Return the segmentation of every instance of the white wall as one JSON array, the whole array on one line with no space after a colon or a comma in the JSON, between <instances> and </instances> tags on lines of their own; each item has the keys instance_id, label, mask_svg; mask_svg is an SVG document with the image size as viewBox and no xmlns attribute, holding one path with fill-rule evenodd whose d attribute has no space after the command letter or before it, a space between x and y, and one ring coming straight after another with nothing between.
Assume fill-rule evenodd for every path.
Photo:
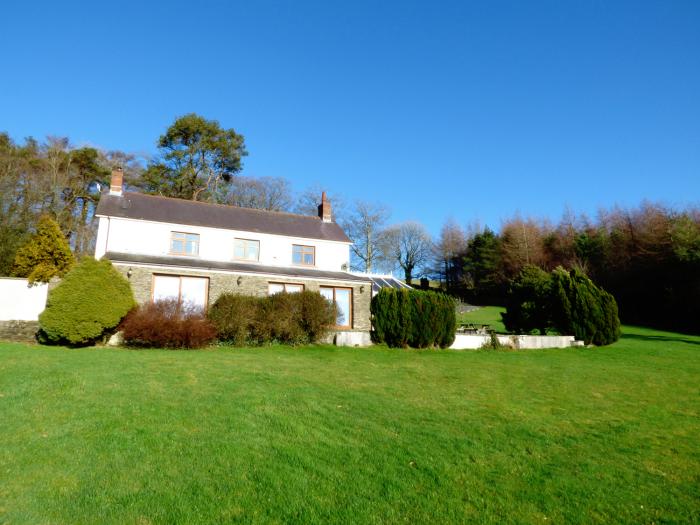
<instances>
[{"instance_id":1,"label":"white wall","mask_svg":"<svg viewBox=\"0 0 700 525\"><path fill-rule=\"evenodd\" d=\"M344 264L349 264L350 254L350 244L316 239L295 238L268 234L164 223L118 218L100 217L95 256L99 260L107 251L162 256L169 255L171 231L200 234L199 259L216 261L233 261L234 239L240 238L260 241L260 249L259 264L274 266L292 266L292 244L316 246L316 269L339 272Z\"/></svg>"},{"instance_id":2,"label":"white wall","mask_svg":"<svg viewBox=\"0 0 700 525\"><path fill-rule=\"evenodd\" d=\"M45 308L48 289L48 284L38 284L29 288L27 279L0 278L0 321L16 320L29 321L37 321L39 315Z\"/></svg>"},{"instance_id":3,"label":"white wall","mask_svg":"<svg viewBox=\"0 0 700 525\"><path fill-rule=\"evenodd\" d=\"M516 349L560 348L565 348L579 345L573 336L552 336L530 335L497 335L500 344ZM454 343L449 347L452 349L478 349L490 341L490 335L468 334L457 334Z\"/></svg>"}]
</instances>

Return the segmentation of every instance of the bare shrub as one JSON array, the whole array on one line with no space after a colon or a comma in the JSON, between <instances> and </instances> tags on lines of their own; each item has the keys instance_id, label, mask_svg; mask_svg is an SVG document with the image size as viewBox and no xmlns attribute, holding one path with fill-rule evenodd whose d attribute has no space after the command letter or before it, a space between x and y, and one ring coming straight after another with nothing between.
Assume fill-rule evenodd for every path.
<instances>
[{"instance_id":1,"label":"bare shrub","mask_svg":"<svg viewBox=\"0 0 700 525\"><path fill-rule=\"evenodd\" d=\"M140 347L173 348L199 348L210 345L216 338L216 328L200 308L180 304L174 300L165 300L136 307L129 313L120 325L126 345Z\"/></svg>"}]
</instances>

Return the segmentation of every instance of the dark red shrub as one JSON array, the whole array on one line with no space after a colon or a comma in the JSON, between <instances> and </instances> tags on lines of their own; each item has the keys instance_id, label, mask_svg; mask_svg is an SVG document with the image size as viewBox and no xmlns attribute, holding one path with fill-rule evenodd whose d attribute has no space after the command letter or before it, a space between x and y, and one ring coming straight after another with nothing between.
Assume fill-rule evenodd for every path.
<instances>
[{"instance_id":1,"label":"dark red shrub","mask_svg":"<svg viewBox=\"0 0 700 525\"><path fill-rule=\"evenodd\" d=\"M176 301L166 300L139 306L133 309L126 317L120 327L123 333L124 342L129 346L164 348L199 348L210 345L216 338L216 328L200 309L195 309L180 305Z\"/></svg>"}]
</instances>

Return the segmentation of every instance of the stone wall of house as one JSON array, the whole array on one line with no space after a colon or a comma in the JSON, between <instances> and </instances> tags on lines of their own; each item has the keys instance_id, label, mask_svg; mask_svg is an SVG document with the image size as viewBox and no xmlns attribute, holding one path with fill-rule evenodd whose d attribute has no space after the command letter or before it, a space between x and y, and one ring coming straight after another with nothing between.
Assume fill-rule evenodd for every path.
<instances>
[{"instance_id":1,"label":"stone wall of house","mask_svg":"<svg viewBox=\"0 0 700 525\"><path fill-rule=\"evenodd\" d=\"M306 290L317 291L323 286L335 286L353 288L353 309L352 313L353 321L351 330L358 331L369 331L371 327L370 318L371 284L350 283L342 281L320 281L280 276L271 277L246 274L226 273L190 270L180 270L176 271L116 263L114 267L129 279L137 303L145 303L151 300L153 274L204 277L209 278L209 304L213 303L222 294L228 292L254 296L266 296L268 292L268 285L273 282L284 283L303 284ZM131 269L131 277L126 275ZM237 284L240 276L241 282Z\"/></svg>"}]
</instances>

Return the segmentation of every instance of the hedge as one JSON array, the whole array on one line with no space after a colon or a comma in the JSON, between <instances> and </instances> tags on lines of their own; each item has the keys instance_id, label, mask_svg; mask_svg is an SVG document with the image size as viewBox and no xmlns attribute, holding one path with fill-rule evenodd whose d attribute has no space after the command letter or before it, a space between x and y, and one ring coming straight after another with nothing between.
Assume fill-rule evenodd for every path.
<instances>
[{"instance_id":1,"label":"hedge","mask_svg":"<svg viewBox=\"0 0 700 525\"><path fill-rule=\"evenodd\" d=\"M444 294L429 291L383 288L371 301L372 326L371 339L376 343L385 343L391 347L408 347L423 348L436 347L447 348L454 342L456 327L456 316L454 299Z\"/></svg>"},{"instance_id":2,"label":"hedge","mask_svg":"<svg viewBox=\"0 0 700 525\"><path fill-rule=\"evenodd\" d=\"M221 295L210 308L209 317L217 328L218 336L221 341L235 346L256 345L279 343L297 345L318 342L326 335L335 324L336 316L336 306L316 292L303 291L298 293L280 293L264 297L252 297L229 293Z\"/></svg>"}]
</instances>

